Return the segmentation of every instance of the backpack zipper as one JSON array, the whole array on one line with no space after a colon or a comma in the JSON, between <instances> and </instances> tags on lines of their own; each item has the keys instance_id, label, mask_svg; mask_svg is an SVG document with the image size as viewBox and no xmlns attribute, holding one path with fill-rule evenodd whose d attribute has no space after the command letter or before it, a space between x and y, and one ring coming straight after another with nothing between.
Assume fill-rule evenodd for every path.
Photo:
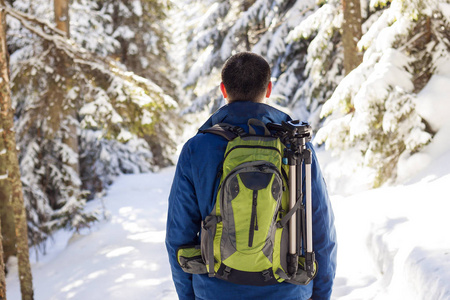
<instances>
[{"instance_id":1,"label":"backpack zipper","mask_svg":"<svg viewBox=\"0 0 450 300\"><path fill-rule=\"evenodd\" d=\"M254 232L255 230L257 231L258 230L257 215L257 198L258 192L257 190L253 190L253 198L252 209L250 226L249 235L249 240L248 244L249 248L251 248L253 243L254 236Z\"/></svg>"},{"instance_id":2,"label":"backpack zipper","mask_svg":"<svg viewBox=\"0 0 450 300\"><path fill-rule=\"evenodd\" d=\"M252 145L239 145L232 147L224 156L224 162L226 158L233 150L241 148L257 148L264 149L273 150L277 152L281 155L281 151L278 148L270 146L266 146Z\"/></svg>"},{"instance_id":3,"label":"backpack zipper","mask_svg":"<svg viewBox=\"0 0 450 300\"><path fill-rule=\"evenodd\" d=\"M228 178L236 174L238 174L245 168L256 168L262 172L261 167L264 169L269 169L273 171L279 175L282 178L281 172L277 169L275 165L261 161L254 161L256 162L244 163L245 164L249 164L243 167L237 167L226 176L219 186L219 189L221 189L223 184L227 181Z\"/></svg>"}]
</instances>

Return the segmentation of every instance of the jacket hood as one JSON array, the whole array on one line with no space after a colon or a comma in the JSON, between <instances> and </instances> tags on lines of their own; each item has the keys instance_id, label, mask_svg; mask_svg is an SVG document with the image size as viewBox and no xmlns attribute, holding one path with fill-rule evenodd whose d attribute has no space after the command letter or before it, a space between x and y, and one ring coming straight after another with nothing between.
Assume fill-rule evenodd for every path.
<instances>
[{"instance_id":1,"label":"jacket hood","mask_svg":"<svg viewBox=\"0 0 450 300\"><path fill-rule=\"evenodd\" d=\"M226 105L217 110L199 129L199 131L209 128L218 123L228 123L232 125L246 125L249 118L254 118L258 119L266 123L279 123L282 121L287 121L291 120L290 116L283 112L273 107L263 103L258 103L247 101L237 101Z\"/></svg>"}]
</instances>

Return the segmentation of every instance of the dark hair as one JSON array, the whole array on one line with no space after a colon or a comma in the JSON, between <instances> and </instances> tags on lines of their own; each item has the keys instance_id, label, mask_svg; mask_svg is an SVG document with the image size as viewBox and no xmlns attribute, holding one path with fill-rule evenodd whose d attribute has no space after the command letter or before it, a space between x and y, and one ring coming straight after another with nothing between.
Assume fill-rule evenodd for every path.
<instances>
[{"instance_id":1,"label":"dark hair","mask_svg":"<svg viewBox=\"0 0 450 300\"><path fill-rule=\"evenodd\" d=\"M225 63L222 69L222 81L226 89L230 101L250 101L257 102L263 97L270 80L271 72L270 67L266 60L259 55L249 52L241 52L230 57Z\"/></svg>"}]
</instances>

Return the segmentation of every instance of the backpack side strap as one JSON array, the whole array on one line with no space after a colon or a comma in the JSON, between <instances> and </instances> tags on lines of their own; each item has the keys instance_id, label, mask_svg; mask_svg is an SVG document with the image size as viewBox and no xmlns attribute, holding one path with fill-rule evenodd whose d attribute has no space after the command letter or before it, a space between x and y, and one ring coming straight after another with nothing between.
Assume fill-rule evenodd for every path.
<instances>
[{"instance_id":1,"label":"backpack side strap","mask_svg":"<svg viewBox=\"0 0 450 300\"><path fill-rule=\"evenodd\" d=\"M207 129L199 131L202 133L210 133L218 135L223 137L229 141L230 141L241 135L245 135L245 131L242 128L238 126L234 126L226 123L219 123Z\"/></svg>"}]
</instances>

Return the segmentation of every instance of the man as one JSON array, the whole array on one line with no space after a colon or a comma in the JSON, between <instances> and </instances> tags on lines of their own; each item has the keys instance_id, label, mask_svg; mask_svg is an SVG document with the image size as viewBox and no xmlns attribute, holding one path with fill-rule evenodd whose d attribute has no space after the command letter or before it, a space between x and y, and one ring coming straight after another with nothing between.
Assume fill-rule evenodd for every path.
<instances>
[{"instance_id":1,"label":"man","mask_svg":"<svg viewBox=\"0 0 450 300\"><path fill-rule=\"evenodd\" d=\"M228 141L219 135L198 133L186 143L180 155L169 199L166 240L173 278L178 295L180 299L218 300L223 299L260 299L305 300L310 298L314 300L329 299L335 274L336 258L336 239L334 225L334 218L323 178L314 151L312 163L313 234L313 243L319 268L317 276L309 285L304 286L282 283L265 286L254 286L235 284L206 275L194 275L183 272L177 262L176 251L181 245L198 245L201 223L211 212L214 206L219 182L218 175ZM227 123L241 127L248 132L247 120L253 117L267 123L278 123L291 120L288 115L263 103L271 94L272 86L270 79L271 72L269 65L261 56L244 51L229 58L222 70L222 82L219 87L228 103L212 115L200 129L206 129L218 123ZM312 147L308 142L308 148Z\"/></svg>"}]
</instances>

